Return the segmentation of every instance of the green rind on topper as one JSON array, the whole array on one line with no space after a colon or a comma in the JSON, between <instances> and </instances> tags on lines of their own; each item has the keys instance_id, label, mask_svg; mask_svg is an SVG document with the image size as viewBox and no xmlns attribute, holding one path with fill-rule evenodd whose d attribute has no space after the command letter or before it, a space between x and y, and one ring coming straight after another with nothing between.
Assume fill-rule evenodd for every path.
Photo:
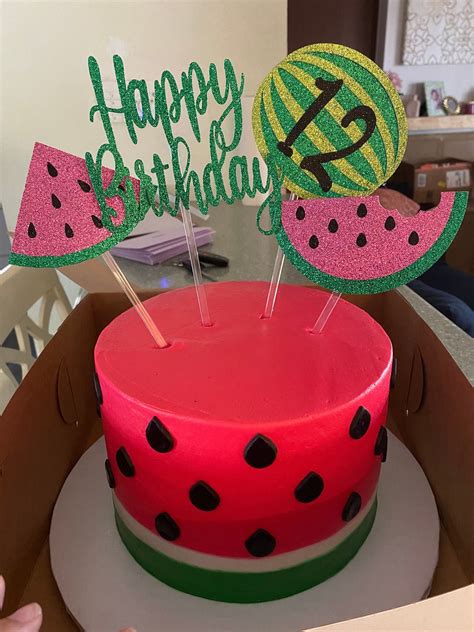
<instances>
[{"instance_id":1,"label":"green rind on topper","mask_svg":"<svg viewBox=\"0 0 474 632\"><path fill-rule=\"evenodd\" d=\"M205 569L179 562L153 549L136 537L127 527L116 512L115 519L119 534L128 551L145 570L164 583L182 592L217 601L236 603L256 603L284 598L308 589L324 581L339 572L356 554L370 533L376 516L377 504L376 499L369 512L361 524L340 544L328 553L293 567L269 572L254 573L242 572L230 572Z\"/></svg>"},{"instance_id":2,"label":"green rind on topper","mask_svg":"<svg viewBox=\"0 0 474 632\"><path fill-rule=\"evenodd\" d=\"M139 217L129 216L126 221L116 228L112 234L103 241L82 250L65 255L57 256L33 256L11 252L9 256L9 263L17 266L36 267L60 267L80 263L88 259L96 257L107 251L125 239L142 218L143 212Z\"/></svg>"},{"instance_id":3,"label":"green rind on topper","mask_svg":"<svg viewBox=\"0 0 474 632\"><path fill-rule=\"evenodd\" d=\"M312 281L321 286L334 291L351 294L368 294L388 291L405 284L421 275L435 263L445 253L458 231L462 223L467 205L468 191L457 191L455 195L450 216L441 235L427 251L412 264L395 273L382 277L365 280L346 279L323 272L307 262L291 243L281 223L281 206L280 209L279 228L276 233L276 237L283 251L293 265Z\"/></svg>"}]
</instances>

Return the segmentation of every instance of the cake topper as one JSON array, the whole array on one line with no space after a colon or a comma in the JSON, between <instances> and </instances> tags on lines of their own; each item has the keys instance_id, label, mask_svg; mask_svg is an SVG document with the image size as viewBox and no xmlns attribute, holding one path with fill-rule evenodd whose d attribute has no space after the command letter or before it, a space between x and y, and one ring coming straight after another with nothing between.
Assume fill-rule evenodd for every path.
<instances>
[{"instance_id":1,"label":"cake topper","mask_svg":"<svg viewBox=\"0 0 474 632\"><path fill-rule=\"evenodd\" d=\"M291 53L268 74L258 89L253 106L253 128L258 149L266 161L270 156L284 176L284 185L301 198L366 195L371 193L390 177L402 159L407 141L407 124L402 102L389 78L375 63L357 51L336 44L313 44Z\"/></svg>"},{"instance_id":2,"label":"cake topper","mask_svg":"<svg viewBox=\"0 0 474 632\"><path fill-rule=\"evenodd\" d=\"M253 198L258 194L267 194L261 208L270 206L271 210L280 206L281 177L269 160L267 174L261 174L259 159L236 154L242 133L242 96L244 88L244 75L238 77L230 60L225 59L222 69L218 70L216 64L211 63L205 72L195 61L177 79L167 69L151 83L141 79L127 79L123 60L117 55L112 57L120 107L113 107L106 103L100 67L94 56L89 58L89 72L95 93L96 103L90 110L90 120L95 122L100 118L107 141L100 146L94 159L90 151L86 155L86 162L103 214L108 213L103 193L100 175L104 156L112 156L115 162L115 170L123 177L130 175L130 169L125 165L120 152L110 116L122 117L130 140L137 146L143 129L153 127L161 137L166 149L164 153L155 153L144 160L136 158L133 167L135 176L140 180L142 200L159 216L166 212L176 216L182 208L189 209L191 196L195 196L195 204L205 216L211 206L217 206L222 202L230 204L245 197ZM197 170L192 160L191 145L197 143L208 145L209 158L202 170ZM210 103L222 111L218 117L210 121L208 134L204 135L202 128ZM168 190L170 178L174 181L174 203L170 201ZM185 124L191 127L188 139L178 133Z\"/></svg>"},{"instance_id":3,"label":"cake topper","mask_svg":"<svg viewBox=\"0 0 474 632\"><path fill-rule=\"evenodd\" d=\"M103 214L97 200L84 159L40 143L35 143L21 203L9 260L13 264L31 267L59 267L73 264L101 255L159 348L169 346L134 290L108 251L114 245L125 238L143 216L140 207L140 182L102 166L100 178L102 190L108 201L107 213Z\"/></svg>"},{"instance_id":4,"label":"cake topper","mask_svg":"<svg viewBox=\"0 0 474 632\"><path fill-rule=\"evenodd\" d=\"M420 211L414 216L406 217L394 210L388 210L382 207L377 197L352 197L341 199L318 199L287 201L282 203L281 226L276 235L281 247L291 262L310 279L321 286L340 292L362 294L384 292L409 282L422 274L440 258L454 238L462 222L467 203L468 192L444 192L436 208L426 212Z\"/></svg>"},{"instance_id":5,"label":"cake topper","mask_svg":"<svg viewBox=\"0 0 474 632\"><path fill-rule=\"evenodd\" d=\"M263 316L271 317L276 297L284 256L312 281L338 294L331 297L324 318L329 316L341 292L369 294L386 291L403 284L422 274L445 252L461 225L467 202L467 193L445 193L436 209L410 218L383 208L376 197L368 197L389 178L402 160L407 142L407 124L402 102L389 78L374 62L355 50L335 44L314 44L291 53L268 74L258 89L253 106L253 128L258 148L265 160L280 170L285 185L292 193L290 200L270 209L272 229L276 236L280 246ZM314 331L321 332L325 319L317 321Z\"/></svg>"},{"instance_id":6,"label":"cake topper","mask_svg":"<svg viewBox=\"0 0 474 632\"><path fill-rule=\"evenodd\" d=\"M126 177L122 180L117 179L113 170L103 167L101 171L101 185L108 196L108 213L103 215L95 195L84 159L37 142L34 147L19 211L10 258L12 264L33 267L57 267L74 264L103 253L125 238L141 218L138 204L140 184L135 178Z\"/></svg>"}]
</instances>

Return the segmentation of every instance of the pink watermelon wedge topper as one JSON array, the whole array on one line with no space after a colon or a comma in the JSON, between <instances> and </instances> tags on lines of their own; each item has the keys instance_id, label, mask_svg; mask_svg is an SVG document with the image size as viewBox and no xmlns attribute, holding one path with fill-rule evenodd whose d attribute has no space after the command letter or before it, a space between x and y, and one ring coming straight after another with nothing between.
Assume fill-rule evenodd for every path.
<instances>
[{"instance_id":1,"label":"pink watermelon wedge topper","mask_svg":"<svg viewBox=\"0 0 474 632\"><path fill-rule=\"evenodd\" d=\"M415 217L404 217L395 210L388 210L381 206L377 197L352 197L336 199L319 199L286 201L282 203L281 224L276 236L283 250L292 263L311 280L331 290L357 294L367 294L387 291L404 284L421 275L439 259L449 246L461 225L467 204L468 192L442 192L439 206L426 212L420 211Z\"/></svg>"},{"instance_id":2,"label":"pink watermelon wedge topper","mask_svg":"<svg viewBox=\"0 0 474 632\"><path fill-rule=\"evenodd\" d=\"M89 177L88 170L84 159L37 142L34 148L19 212L10 258L12 264L33 267L56 267L73 264L100 255L125 238L141 218L137 203L128 204L132 194L125 181L119 184L116 193L107 200L111 215L112 231L107 229ZM102 168L103 183L106 188L111 185L115 173L112 169ZM140 182L130 177L134 198L138 201Z\"/></svg>"}]
</instances>

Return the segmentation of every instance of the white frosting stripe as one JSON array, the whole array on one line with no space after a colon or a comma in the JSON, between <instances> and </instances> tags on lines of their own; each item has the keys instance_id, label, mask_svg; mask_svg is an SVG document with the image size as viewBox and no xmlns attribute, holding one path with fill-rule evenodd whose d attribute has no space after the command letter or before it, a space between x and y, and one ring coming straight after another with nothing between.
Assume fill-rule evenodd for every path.
<instances>
[{"instance_id":1,"label":"white frosting stripe","mask_svg":"<svg viewBox=\"0 0 474 632\"><path fill-rule=\"evenodd\" d=\"M151 548L173 559L186 564L206 569L234 572L261 572L278 570L292 567L312 559L326 554L343 542L363 521L372 507L376 497L375 492L365 506L352 521L348 523L335 534L324 540L309 546L265 558L254 559L223 557L204 553L177 545L164 539L143 526L132 517L119 501L115 494L113 494L113 502L118 515L131 533Z\"/></svg>"}]
</instances>

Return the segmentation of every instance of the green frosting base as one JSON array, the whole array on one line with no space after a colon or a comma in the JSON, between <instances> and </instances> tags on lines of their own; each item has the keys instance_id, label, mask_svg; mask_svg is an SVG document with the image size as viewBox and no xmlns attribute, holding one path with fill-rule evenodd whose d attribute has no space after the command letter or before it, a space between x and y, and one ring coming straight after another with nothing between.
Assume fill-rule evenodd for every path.
<instances>
[{"instance_id":1,"label":"green frosting base","mask_svg":"<svg viewBox=\"0 0 474 632\"><path fill-rule=\"evenodd\" d=\"M179 562L153 549L135 536L123 522L116 512L115 517L118 531L127 549L139 564L152 575L166 584L183 592L217 601L240 603L251 603L269 601L283 598L306 590L324 581L339 572L355 555L370 533L376 515L377 503L376 500L361 524L342 542L329 553L292 567L268 572L255 573L243 572L233 572L205 569Z\"/></svg>"}]
</instances>

